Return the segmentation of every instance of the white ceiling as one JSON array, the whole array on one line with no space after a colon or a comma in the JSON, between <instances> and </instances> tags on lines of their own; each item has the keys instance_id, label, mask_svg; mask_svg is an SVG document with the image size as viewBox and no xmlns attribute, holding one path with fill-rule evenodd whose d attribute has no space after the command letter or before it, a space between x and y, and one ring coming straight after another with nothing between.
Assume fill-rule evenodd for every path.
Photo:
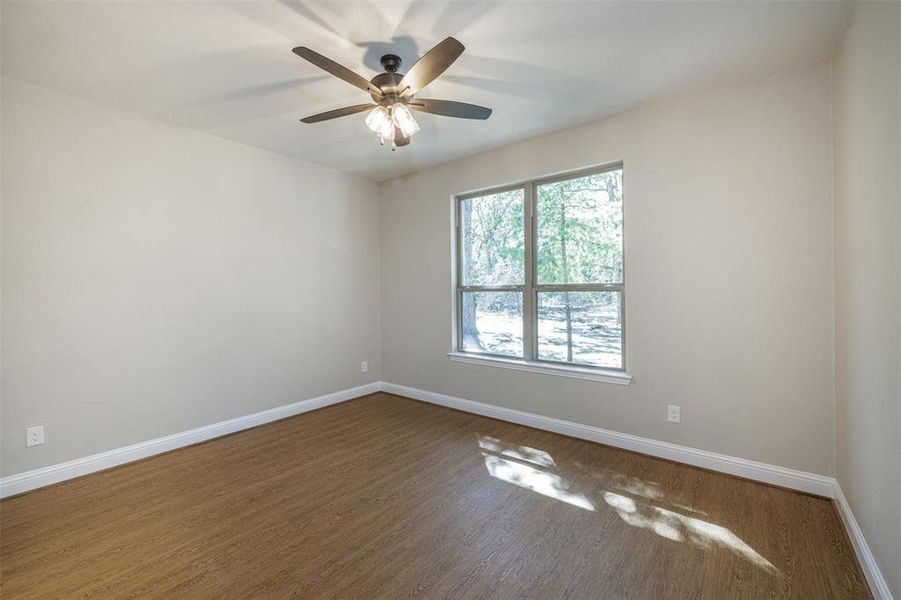
<instances>
[{"instance_id":1,"label":"white ceiling","mask_svg":"<svg viewBox=\"0 0 901 600\"><path fill-rule=\"evenodd\" d=\"M293 0L233 2L76 2L3 1L2 10L2 66L4 74L107 104L120 107L325 166L381 180L553 130L597 119L672 93L725 80L755 76L811 62L829 55L851 9L847 2L521 2L298 2ZM369 100L363 92L328 75L291 53L292 46L307 45L369 78L379 72L378 56L389 51L400 55L408 68L420 54L448 35L456 37L468 48L462 57L420 96L471 102L495 109L489 121L470 121L416 114L423 128L410 145L395 152L379 146L363 124L365 113L314 125L299 124L299 117Z\"/></svg>"}]
</instances>

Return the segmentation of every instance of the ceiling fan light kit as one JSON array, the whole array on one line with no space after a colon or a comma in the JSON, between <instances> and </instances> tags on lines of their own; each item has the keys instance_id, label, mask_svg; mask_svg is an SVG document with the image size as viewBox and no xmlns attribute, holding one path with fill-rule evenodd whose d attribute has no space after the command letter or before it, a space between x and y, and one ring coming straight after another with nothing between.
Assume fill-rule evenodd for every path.
<instances>
[{"instance_id":1,"label":"ceiling fan light kit","mask_svg":"<svg viewBox=\"0 0 901 600\"><path fill-rule=\"evenodd\" d=\"M387 108L379 105L372 109L367 116L365 122L369 129L375 133L382 145L387 140L391 140L393 145L397 130L404 138L409 138L421 129L408 107L401 102L397 102Z\"/></svg>"},{"instance_id":2,"label":"ceiling fan light kit","mask_svg":"<svg viewBox=\"0 0 901 600\"><path fill-rule=\"evenodd\" d=\"M396 72L402 63L398 56L391 54L381 56L381 63L385 71L368 81L349 69L305 47L294 48L293 52L316 66L370 94L372 102L336 109L301 119L302 122L310 124L358 113L368 111L365 123L370 130L375 133L381 144L390 139L392 149L409 144L410 138L421 129L412 114L411 109L438 115L469 119L486 120L491 114L491 109L471 104L442 100L415 98L416 94L440 75L463 53L464 46L454 38L448 37L430 50L417 61L406 75Z\"/></svg>"},{"instance_id":3,"label":"ceiling fan light kit","mask_svg":"<svg viewBox=\"0 0 901 600\"><path fill-rule=\"evenodd\" d=\"M395 127L389 110L382 106L377 106L370 111L365 122L369 129L374 132L383 145L386 139L393 140L395 133Z\"/></svg>"}]
</instances>

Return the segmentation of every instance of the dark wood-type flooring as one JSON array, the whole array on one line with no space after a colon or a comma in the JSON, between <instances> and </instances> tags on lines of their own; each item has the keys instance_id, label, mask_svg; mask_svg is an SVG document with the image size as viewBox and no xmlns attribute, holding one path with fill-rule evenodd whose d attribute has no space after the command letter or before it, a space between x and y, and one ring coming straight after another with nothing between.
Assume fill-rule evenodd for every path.
<instances>
[{"instance_id":1,"label":"dark wood-type flooring","mask_svg":"<svg viewBox=\"0 0 901 600\"><path fill-rule=\"evenodd\" d=\"M0 595L4 598L409 598L863 598L869 595L845 533L831 501L571 438L379 393L5 500L0 505Z\"/></svg>"}]
</instances>

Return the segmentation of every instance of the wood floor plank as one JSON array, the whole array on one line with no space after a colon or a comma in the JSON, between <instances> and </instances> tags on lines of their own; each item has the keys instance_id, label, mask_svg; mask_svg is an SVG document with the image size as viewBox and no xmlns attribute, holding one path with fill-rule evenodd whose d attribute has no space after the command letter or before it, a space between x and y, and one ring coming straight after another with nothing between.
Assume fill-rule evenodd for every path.
<instances>
[{"instance_id":1,"label":"wood floor plank","mask_svg":"<svg viewBox=\"0 0 901 600\"><path fill-rule=\"evenodd\" d=\"M866 598L870 596L836 511L830 501L605 446L379 393L0 501L0 595L4 598L249 598Z\"/></svg>"}]
</instances>

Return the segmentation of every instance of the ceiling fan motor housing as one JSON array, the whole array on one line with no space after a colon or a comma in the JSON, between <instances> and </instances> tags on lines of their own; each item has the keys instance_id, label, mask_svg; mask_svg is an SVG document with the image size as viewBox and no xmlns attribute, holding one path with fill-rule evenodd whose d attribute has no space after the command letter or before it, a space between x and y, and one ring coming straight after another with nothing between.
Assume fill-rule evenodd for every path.
<instances>
[{"instance_id":1,"label":"ceiling fan motor housing","mask_svg":"<svg viewBox=\"0 0 901 600\"><path fill-rule=\"evenodd\" d=\"M396 100L398 91L397 87L404 75L393 70L375 76L370 81L373 85L381 89L384 98L379 98L376 94L371 94L372 99L377 103L381 103L384 99L392 102ZM397 60L399 66L400 59Z\"/></svg>"}]
</instances>

